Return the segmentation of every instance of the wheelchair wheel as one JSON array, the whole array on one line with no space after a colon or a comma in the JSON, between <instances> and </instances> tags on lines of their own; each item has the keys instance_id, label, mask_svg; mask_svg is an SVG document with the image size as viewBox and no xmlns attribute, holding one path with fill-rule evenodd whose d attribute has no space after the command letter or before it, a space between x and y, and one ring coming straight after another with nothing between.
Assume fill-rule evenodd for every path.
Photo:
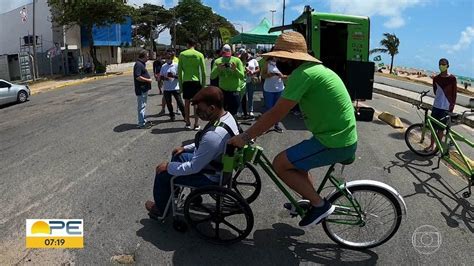
<instances>
[{"instance_id":1,"label":"wheelchair wheel","mask_svg":"<svg viewBox=\"0 0 474 266\"><path fill-rule=\"evenodd\" d=\"M256 200L261 190L261 179L259 174L255 167L250 163L245 163L245 167L237 171L234 175L232 179L232 189L238 193L241 197L245 199L248 204L249 204Z\"/></svg>"},{"instance_id":2,"label":"wheelchair wheel","mask_svg":"<svg viewBox=\"0 0 474 266\"><path fill-rule=\"evenodd\" d=\"M216 244L231 244L246 238L252 230L254 222L253 212L247 202L235 192L228 188L217 186L208 186L196 189L189 194L184 205L184 216L190 227L198 233L198 235L206 240ZM197 198L202 198L201 204L194 204Z\"/></svg>"}]
</instances>

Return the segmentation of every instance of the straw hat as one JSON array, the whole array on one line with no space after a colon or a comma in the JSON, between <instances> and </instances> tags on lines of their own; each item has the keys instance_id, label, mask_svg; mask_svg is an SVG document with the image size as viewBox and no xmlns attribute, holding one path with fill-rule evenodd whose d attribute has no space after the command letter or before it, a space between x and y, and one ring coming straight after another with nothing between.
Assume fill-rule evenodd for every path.
<instances>
[{"instance_id":1,"label":"straw hat","mask_svg":"<svg viewBox=\"0 0 474 266\"><path fill-rule=\"evenodd\" d=\"M312 62L323 63L321 61L312 56L308 54L306 42L304 36L298 32L291 31L289 32L283 32L277 39L273 51L268 53L263 54L262 56L267 57L272 57L287 58L297 60L308 61Z\"/></svg>"}]
</instances>

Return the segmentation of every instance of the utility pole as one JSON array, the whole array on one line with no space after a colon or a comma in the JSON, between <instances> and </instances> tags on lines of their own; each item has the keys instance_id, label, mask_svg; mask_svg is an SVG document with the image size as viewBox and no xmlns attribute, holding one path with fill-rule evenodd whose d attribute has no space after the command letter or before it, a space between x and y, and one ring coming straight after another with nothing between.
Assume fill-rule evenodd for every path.
<instances>
[{"instance_id":1,"label":"utility pole","mask_svg":"<svg viewBox=\"0 0 474 266\"><path fill-rule=\"evenodd\" d=\"M33 79L36 80L39 76L37 63L36 48L36 40L35 21L35 4L36 0L33 0L33 13L32 20L33 26L32 24L33 34L33 64L34 72Z\"/></svg>"},{"instance_id":2,"label":"utility pole","mask_svg":"<svg viewBox=\"0 0 474 266\"><path fill-rule=\"evenodd\" d=\"M285 11L286 5L285 4L285 0L283 0L283 9L282 22L282 26L286 25L285 24Z\"/></svg>"},{"instance_id":3,"label":"utility pole","mask_svg":"<svg viewBox=\"0 0 474 266\"><path fill-rule=\"evenodd\" d=\"M272 27L274 24L274 13L277 11L275 10L270 10L271 14L272 21L271 19L272 23Z\"/></svg>"}]
</instances>

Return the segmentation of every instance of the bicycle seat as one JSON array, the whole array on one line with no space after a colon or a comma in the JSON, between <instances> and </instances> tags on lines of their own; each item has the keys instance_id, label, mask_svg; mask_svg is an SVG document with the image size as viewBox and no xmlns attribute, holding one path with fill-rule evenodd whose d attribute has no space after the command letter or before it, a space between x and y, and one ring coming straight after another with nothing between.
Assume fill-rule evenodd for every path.
<instances>
[{"instance_id":1,"label":"bicycle seat","mask_svg":"<svg viewBox=\"0 0 474 266\"><path fill-rule=\"evenodd\" d=\"M350 158L344 161L340 162L340 164L344 165L348 165L352 164L355 160L356 159L355 155Z\"/></svg>"}]
</instances>

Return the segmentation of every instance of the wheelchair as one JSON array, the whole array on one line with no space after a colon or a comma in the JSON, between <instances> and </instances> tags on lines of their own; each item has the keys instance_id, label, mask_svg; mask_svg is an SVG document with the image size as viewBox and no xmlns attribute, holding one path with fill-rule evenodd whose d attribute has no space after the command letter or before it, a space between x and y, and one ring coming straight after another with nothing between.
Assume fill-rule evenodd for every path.
<instances>
[{"instance_id":1,"label":"wheelchair","mask_svg":"<svg viewBox=\"0 0 474 266\"><path fill-rule=\"evenodd\" d=\"M189 226L194 231L202 238L212 243L219 244L232 244L246 238L252 231L254 223L254 215L249 205L256 200L261 190L261 179L257 169L249 162L239 164L233 169L223 169L218 186L214 185L198 187L194 187L175 183L176 176L172 178L170 184L172 193L167 203L163 216L157 219L164 220L169 212L173 218L173 228L180 232L186 232ZM230 154L227 150L225 154Z\"/></svg>"}]
</instances>

